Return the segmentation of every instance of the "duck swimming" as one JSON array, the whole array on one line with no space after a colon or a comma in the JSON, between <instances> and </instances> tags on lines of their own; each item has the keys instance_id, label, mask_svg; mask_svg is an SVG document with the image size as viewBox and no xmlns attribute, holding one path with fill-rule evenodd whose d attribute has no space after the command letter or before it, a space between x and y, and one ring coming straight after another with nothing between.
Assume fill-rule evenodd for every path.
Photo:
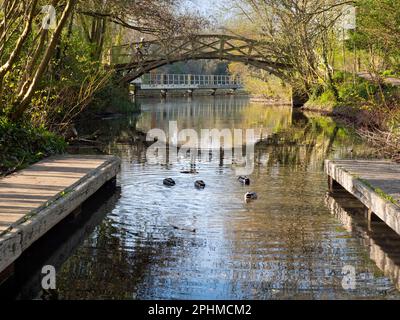
<instances>
[{"instance_id":1,"label":"duck swimming","mask_svg":"<svg viewBox=\"0 0 400 320\"><path fill-rule=\"evenodd\" d=\"M205 181L199 180L195 182L195 187L198 189L204 189L206 186L207 185L203 182Z\"/></svg>"},{"instance_id":2,"label":"duck swimming","mask_svg":"<svg viewBox=\"0 0 400 320\"><path fill-rule=\"evenodd\" d=\"M249 192L245 194L245 201L248 202L252 201L253 200L257 200L258 198L258 197L257 193L253 192Z\"/></svg>"},{"instance_id":3,"label":"duck swimming","mask_svg":"<svg viewBox=\"0 0 400 320\"><path fill-rule=\"evenodd\" d=\"M175 186L176 184L176 182L171 178L166 178L168 179L164 179L163 184L167 186Z\"/></svg>"},{"instance_id":4,"label":"duck swimming","mask_svg":"<svg viewBox=\"0 0 400 320\"><path fill-rule=\"evenodd\" d=\"M245 185L250 185L250 179L246 176L240 176L238 179L239 182Z\"/></svg>"},{"instance_id":5,"label":"duck swimming","mask_svg":"<svg viewBox=\"0 0 400 320\"><path fill-rule=\"evenodd\" d=\"M185 174L198 174L198 172L196 170L192 169L190 170L184 170L180 171L180 173Z\"/></svg>"}]
</instances>

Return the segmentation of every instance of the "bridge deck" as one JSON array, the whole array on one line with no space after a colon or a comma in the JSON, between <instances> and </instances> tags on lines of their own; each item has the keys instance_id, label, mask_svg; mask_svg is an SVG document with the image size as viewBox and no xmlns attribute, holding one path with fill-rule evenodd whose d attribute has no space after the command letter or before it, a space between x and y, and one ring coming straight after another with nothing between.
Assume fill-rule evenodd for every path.
<instances>
[{"instance_id":1,"label":"bridge deck","mask_svg":"<svg viewBox=\"0 0 400 320\"><path fill-rule=\"evenodd\" d=\"M335 181L350 193L360 200L368 208L370 219L372 211L376 215L395 231L400 235L400 165L389 161L359 160L335 160L337 161L326 160L326 171L330 179L330 183L331 189Z\"/></svg>"},{"instance_id":2,"label":"bridge deck","mask_svg":"<svg viewBox=\"0 0 400 320\"><path fill-rule=\"evenodd\" d=\"M142 90L185 90L208 89L238 89L243 88L242 80L238 77L227 75L203 75L181 74L146 74L138 80L133 82Z\"/></svg>"},{"instance_id":3,"label":"bridge deck","mask_svg":"<svg viewBox=\"0 0 400 320\"><path fill-rule=\"evenodd\" d=\"M207 85L191 84L155 84L151 85L145 84L140 84L137 89L144 90L197 90L204 89L202 90L211 89L227 89L225 90L232 89L240 89L244 87L240 85L219 85L215 84L215 85L211 84Z\"/></svg>"},{"instance_id":4,"label":"bridge deck","mask_svg":"<svg viewBox=\"0 0 400 320\"><path fill-rule=\"evenodd\" d=\"M400 79L398 78L391 77L388 77L383 79L383 81L387 84L397 87L400 87ZM378 77L373 76L371 73L367 72L361 72L357 74L359 75L358 76L368 81L374 82Z\"/></svg>"},{"instance_id":5,"label":"bridge deck","mask_svg":"<svg viewBox=\"0 0 400 320\"><path fill-rule=\"evenodd\" d=\"M17 173L4 178L0 180L0 272L14 261L32 244L63 219L75 210L108 181L114 178L119 170L120 161L117 157L99 156L62 156L47 159Z\"/></svg>"}]
</instances>

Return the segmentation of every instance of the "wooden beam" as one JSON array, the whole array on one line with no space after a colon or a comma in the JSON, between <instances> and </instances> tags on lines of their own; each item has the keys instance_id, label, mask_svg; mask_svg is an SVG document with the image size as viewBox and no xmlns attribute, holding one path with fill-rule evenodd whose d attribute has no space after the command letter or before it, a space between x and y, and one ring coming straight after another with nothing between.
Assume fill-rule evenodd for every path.
<instances>
[{"instance_id":1,"label":"wooden beam","mask_svg":"<svg viewBox=\"0 0 400 320\"><path fill-rule=\"evenodd\" d=\"M135 43L128 45L113 47L113 55L111 61L122 60L130 56L134 57L127 63L120 63L113 66L116 70L129 70L129 74L124 77L125 82L140 76L146 72L165 64L194 59L215 59L235 61L246 63L267 71L280 77L283 76L283 70L290 66L277 62L280 58L275 56L273 50L268 50L269 42L262 42L237 36L221 35L198 35L189 38L185 37L177 37L173 39L158 40L143 42L145 47L151 47L148 52L144 52L143 59L137 58L131 48L136 46Z\"/></svg>"},{"instance_id":2,"label":"wooden beam","mask_svg":"<svg viewBox=\"0 0 400 320\"><path fill-rule=\"evenodd\" d=\"M222 61L223 57L223 51L224 53L226 39L223 37L221 38L220 47L220 58Z\"/></svg>"}]
</instances>

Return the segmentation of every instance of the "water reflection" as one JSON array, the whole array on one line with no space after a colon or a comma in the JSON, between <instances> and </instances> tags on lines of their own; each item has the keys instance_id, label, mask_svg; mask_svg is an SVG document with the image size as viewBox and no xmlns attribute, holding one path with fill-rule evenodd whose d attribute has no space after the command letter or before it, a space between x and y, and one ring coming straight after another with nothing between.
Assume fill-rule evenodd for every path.
<instances>
[{"instance_id":1,"label":"water reflection","mask_svg":"<svg viewBox=\"0 0 400 320\"><path fill-rule=\"evenodd\" d=\"M121 187L121 196L90 235L67 259L58 270L58 297L64 299L114 298L127 299L325 299L400 298L388 276L378 272L376 265L367 255L358 235L347 233L325 204L327 185L322 168L324 158L368 157L371 153L350 130L339 125L331 119L311 114L294 113L288 107L269 107L250 103L246 98L226 98L158 101L146 100L141 101L142 113L136 116L86 122L82 128L89 134L98 131L104 142L102 151L119 155L123 160L121 173L118 182ZM145 155L148 146L142 132L155 127L167 129L169 121L177 121L179 128L218 128L254 128L263 131L262 141L255 148L255 169L251 177L251 187L244 187L237 182L234 163L227 163L218 159L196 160L197 175L180 174L181 169L190 167L190 158L167 165L148 165ZM361 276L355 290L346 290L342 288L343 266L353 265ZM259 200L250 204L244 204L243 195L250 190L258 193ZM173 188L163 187L162 182L165 177L172 177L178 184ZM204 180L208 186L203 191L195 190L193 183L199 179Z\"/></svg>"},{"instance_id":2,"label":"water reflection","mask_svg":"<svg viewBox=\"0 0 400 320\"><path fill-rule=\"evenodd\" d=\"M346 230L359 240L369 253L370 259L374 261L379 269L392 280L397 289L400 290L400 237L383 222L377 219L369 225L365 215L366 213L364 205L351 195L345 191L339 191L334 194L328 194L326 198L326 203L333 215L339 219Z\"/></svg>"},{"instance_id":3,"label":"water reflection","mask_svg":"<svg viewBox=\"0 0 400 320\"><path fill-rule=\"evenodd\" d=\"M144 133L156 128L163 130L168 136L169 130L169 125L171 121L177 121L179 130L188 129L193 129L200 134L202 129L240 129L244 130L249 129L253 129L258 140L277 132L281 129L290 127L292 119L292 108L277 106L271 106L267 108L261 104L253 104L250 108L248 98L231 96L223 98L204 97L201 99L177 99L164 101L150 100L142 104L142 109L143 113L138 122L136 128Z\"/></svg>"},{"instance_id":4,"label":"water reflection","mask_svg":"<svg viewBox=\"0 0 400 320\"><path fill-rule=\"evenodd\" d=\"M278 163L294 169L304 170L323 171L324 160L328 158L336 159L367 158L371 157L373 151L362 143L352 130L336 123L333 119L316 114L295 112L292 118L292 125L288 127L280 129L277 133L271 135L266 139L258 144L256 149L259 155L263 152L267 153L268 163L269 166ZM260 155L257 159L261 159Z\"/></svg>"}]
</instances>

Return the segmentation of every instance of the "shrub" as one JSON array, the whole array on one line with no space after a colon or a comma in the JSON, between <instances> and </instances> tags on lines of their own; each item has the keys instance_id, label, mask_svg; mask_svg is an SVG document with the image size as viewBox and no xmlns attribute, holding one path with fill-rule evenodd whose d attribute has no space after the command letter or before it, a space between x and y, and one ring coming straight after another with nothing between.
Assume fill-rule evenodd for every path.
<instances>
[{"instance_id":1,"label":"shrub","mask_svg":"<svg viewBox=\"0 0 400 320\"><path fill-rule=\"evenodd\" d=\"M43 128L36 128L28 124L12 123L8 120L4 118L0 118L0 175L8 174L16 170L24 168L28 165L38 161L47 156L63 153L66 147L66 142L61 138Z\"/></svg>"},{"instance_id":2,"label":"shrub","mask_svg":"<svg viewBox=\"0 0 400 320\"><path fill-rule=\"evenodd\" d=\"M112 80L102 90L96 93L88 111L100 113L105 112L120 113L124 113L137 112L138 110L137 104L133 102L130 96L128 88L124 87L117 83L116 79Z\"/></svg>"}]
</instances>

